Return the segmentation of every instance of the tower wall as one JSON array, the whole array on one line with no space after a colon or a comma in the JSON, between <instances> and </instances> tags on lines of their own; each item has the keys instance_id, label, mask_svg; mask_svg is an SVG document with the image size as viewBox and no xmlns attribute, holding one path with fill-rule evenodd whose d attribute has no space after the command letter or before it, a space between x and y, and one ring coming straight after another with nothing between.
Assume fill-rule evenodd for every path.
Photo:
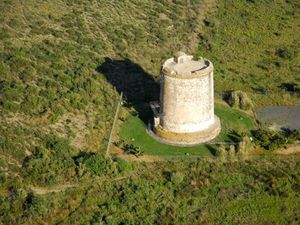
<instances>
[{"instance_id":1,"label":"tower wall","mask_svg":"<svg viewBox=\"0 0 300 225\"><path fill-rule=\"evenodd\" d=\"M162 128L171 132L183 133L200 131L208 128L214 121L213 99L212 80L213 72L208 70L207 74L203 74L190 79L179 77L173 77L163 73L161 79L162 80L161 87L161 111L160 124Z\"/></svg>"},{"instance_id":2,"label":"tower wall","mask_svg":"<svg viewBox=\"0 0 300 225\"><path fill-rule=\"evenodd\" d=\"M159 123L153 126L154 135L153 137L162 142L173 145L193 145L209 141L218 135L220 131L220 121L218 117L214 115L213 65L209 60L201 58L195 61L192 56L179 52L176 57L166 60L162 68L161 75L160 108L158 119Z\"/></svg>"}]
</instances>

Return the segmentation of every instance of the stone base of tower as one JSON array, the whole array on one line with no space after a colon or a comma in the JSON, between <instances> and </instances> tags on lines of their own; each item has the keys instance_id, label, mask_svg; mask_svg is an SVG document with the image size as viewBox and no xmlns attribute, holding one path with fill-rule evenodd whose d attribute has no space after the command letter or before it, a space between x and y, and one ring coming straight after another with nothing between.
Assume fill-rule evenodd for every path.
<instances>
[{"instance_id":1,"label":"stone base of tower","mask_svg":"<svg viewBox=\"0 0 300 225\"><path fill-rule=\"evenodd\" d=\"M219 118L215 115L215 122L209 127L207 129L196 132L184 133L176 133L165 130L159 125L153 127L153 131L150 131L150 135L157 140L163 143L178 146L191 146L203 143L205 143L213 139L219 134L221 130L221 126Z\"/></svg>"}]
</instances>

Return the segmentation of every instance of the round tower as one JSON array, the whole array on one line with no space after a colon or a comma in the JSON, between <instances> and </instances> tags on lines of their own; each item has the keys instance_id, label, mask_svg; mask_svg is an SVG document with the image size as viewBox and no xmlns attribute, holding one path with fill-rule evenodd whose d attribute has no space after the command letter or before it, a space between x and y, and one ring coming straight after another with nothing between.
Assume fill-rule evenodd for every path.
<instances>
[{"instance_id":1,"label":"round tower","mask_svg":"<svg viewBox=\"0 0 300 225\"><path fill-rule=\"evenodd\" d=\"M173 57L169 59L163 64L161 72L161 82L160 103L155 116L153 130L158 139L169 144L180 145L193 145L206 142L216 137L220 131L220 121L218 117L214 115L214 99L213 76L213 65L209 60L201 58L194 61L193 56L180 52Z\"/></svg>"}]
</instances>

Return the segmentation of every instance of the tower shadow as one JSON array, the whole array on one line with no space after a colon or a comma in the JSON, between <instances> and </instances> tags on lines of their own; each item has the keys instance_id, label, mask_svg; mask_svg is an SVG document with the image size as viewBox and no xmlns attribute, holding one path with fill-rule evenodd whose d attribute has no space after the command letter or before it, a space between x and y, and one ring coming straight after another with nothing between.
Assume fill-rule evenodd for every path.
<instances>
[{"instance_id":1,"label":"tower shadow","mask_svg":"<svg viewBox=\"0 0 300 225\"><path fill-rule=\"evenodd\" d=\"M148 120L151 114L148 104L150 101L159 100L159 85L150 74L146 72L143 68L129 59L119 60L114 60L106 57L104 63L95 69L98 72L104 74L108 82L112 84L120 94L122 92L127 104L134 107L138 113L140 118L147 126Z\"/></svg>"}]
</instances>

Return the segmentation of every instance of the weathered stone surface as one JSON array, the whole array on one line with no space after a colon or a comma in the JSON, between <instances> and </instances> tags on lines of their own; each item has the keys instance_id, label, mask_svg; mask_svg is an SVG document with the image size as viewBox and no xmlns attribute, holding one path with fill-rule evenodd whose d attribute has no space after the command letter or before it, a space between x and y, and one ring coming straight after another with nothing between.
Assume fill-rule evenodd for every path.
<instances>
[{"instance_id":1,"label":"weathered stone surface","mask_svg":"<svg viewBox=\"0 0 300 225\"><path fill-rule=\"evenodd\" d=\"M196 145L200 143L204 143L209 141L213 139L219 134L221 126L220 125L220 121L218 117L215 117L214 123L210 126L207 129L194 132L181 133L171 132L164 129L160 126L158 126L154 127L154 133L156 136L155 138L160 142L172 145L181 146L189 146Z\"/></svg>"},{"instance_id":2,"label":"weathered stone surface","mask_svg":"<svg viewBox=\"0 0 300 225\"><path fill-rule=\"evenodd\" d=\"M213 65L208 59L193 60L193 56L185 55L184 53L180 53L175 58L171 58L166 61L162 67L161 80L160 107L159 125L154 126L154 133L167 142L169 140L172 144L183 143L186 145L206 142L217 136L220 131L220 121L214 114L213 78Z\"/></svg>"}]
</instances>

